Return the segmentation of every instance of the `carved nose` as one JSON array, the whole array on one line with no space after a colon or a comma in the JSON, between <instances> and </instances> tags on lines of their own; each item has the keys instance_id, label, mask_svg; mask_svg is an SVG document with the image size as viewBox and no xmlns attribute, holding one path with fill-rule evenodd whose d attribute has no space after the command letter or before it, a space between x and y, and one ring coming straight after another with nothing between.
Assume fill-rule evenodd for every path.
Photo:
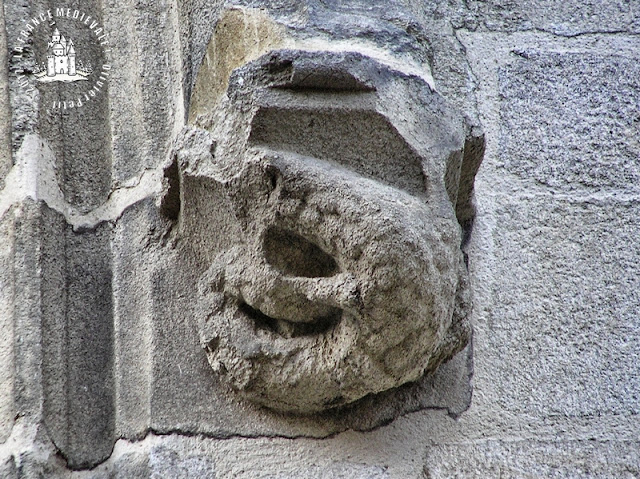
<instances>
[{"instance_id":1,"label":"carved nose","mask_svg":"<svg viewBox=\"0 0 640 479\"><path fill-rule=\"evenodd\" d=\"M293 232L275 227L267 229L263 242L264 254L267 262L285 276L304 277L310 278L331 277L339 272L339 268L335 260L314 243Z\"/></svg>"}]
</instances>

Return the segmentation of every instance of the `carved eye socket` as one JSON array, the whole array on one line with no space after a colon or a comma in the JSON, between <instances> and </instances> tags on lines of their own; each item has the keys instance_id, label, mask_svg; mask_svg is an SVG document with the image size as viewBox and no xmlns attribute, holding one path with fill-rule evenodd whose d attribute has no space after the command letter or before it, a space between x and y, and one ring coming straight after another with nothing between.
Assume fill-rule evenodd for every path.
<instances>
[{"instance_id":1,"label":"carved eye socket","mask_svg":"<svg viewBox=\"0 0 640 479\"><path fill-rule=\"evenodd\" d=\"M292 276L313 278L318 277L329 277L339 272L338 265L332 257L316 245L295 233L275 227L267 229L263 242L264 253L267 262L284 274Z\"/></svg>"},{"instance_id":2,"label":"carved eye socket","mask_svg":"<svg viewBox=\"0 0 640 479\"><path fill-rule=\"evenodd\" d=\"M375 111L356 109L320 109L273 107L263 107L257 112L252 121L249 142L255 146L261 146L278 151L287 151L327 161L349 169L361 175L419 196L425 195L427 190L420 157L402 137L387 118Z\"/></svg>"}]
</instances>

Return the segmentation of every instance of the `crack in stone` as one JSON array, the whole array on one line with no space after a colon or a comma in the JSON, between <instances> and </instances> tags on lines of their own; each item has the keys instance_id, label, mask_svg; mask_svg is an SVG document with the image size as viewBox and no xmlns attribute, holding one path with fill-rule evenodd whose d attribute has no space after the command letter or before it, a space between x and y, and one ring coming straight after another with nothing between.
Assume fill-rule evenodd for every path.
<instances>
[{"instance_id":1,"label":"crack in stone","mask_svg":"<svg viewBox=\"0 0 640 479\"><path fill-rule=\"evenodd\" d=\"M156 169L146 169L138 176L130 178L121 186L112 191L105 202L86 213L82 213L79 209L67 202L56 178L56 162L54 153L45 140L36 134L32 133L26 136L16 155L16 163L5 177L5 186L0 192L0 218L12 207L30 197L35 201L42 201L50 208L64 216L65 220L73 227L74 231L85 231L94 229L103 222L117 221L127 208L144 199L152 197L161 191L163 174L161 166Z\"/></svg>"}]
</instances>

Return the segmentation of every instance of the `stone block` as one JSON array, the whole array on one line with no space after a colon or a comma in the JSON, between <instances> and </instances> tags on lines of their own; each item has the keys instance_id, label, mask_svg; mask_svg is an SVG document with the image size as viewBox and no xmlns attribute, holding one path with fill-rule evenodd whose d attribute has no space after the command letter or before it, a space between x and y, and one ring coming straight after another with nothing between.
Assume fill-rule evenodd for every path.
<instances>
[{"instance_id":1,"label":"stone block","mask_svg":"<svg viewBox=\"0 0 640 479\"><path fill-rule=\"evenodd\" d=\"M180 452L159 446L152 449L149 455L149 467L151 471L151 478L166 479L177 479L197 477L200 478L212 479L216 478L214 461L211 457L182 451Z\"/></svg>"},{"instance_id":2,"label":"stone block","mask_svg":"<svg viewBox=\"0 0 640 479\"><path fill-rule=\"evenodd\" d=\"M148 429L161 433L180 432L191 435L201 433L217 437L244 435L324 436L350 427L364 431L404 413L430 407L444 408L455 417L468 408L471 398L470 378L472 373L471 348L467 348L450 361L442 365L435 374L395 390L367 397L355 405L339 413L310 417L285 416L236 400L212 373L200 344L193 316L193 298L199 259L191 253L187 254L166 238L166 221L159 216L152 200L145 200L129 208L118 221L112 240L114 308L114 368L116 420L116 431L125 438L136 439L142 437ZM203 202L201 206L210 215L211 203Z\"/></svg>"},{"instance_id":3,"label":"stone block","mask_svg":"<svg viewBox=\"0 0 640 479\"><path fill-rule=\"evenodd\" d=\"M8 458L0 460L0 477L7 479L13 479L17 478L17 474L15 464L15 460L13 456L9 456Z\"/></svg>"},{"instance_id":4,"label":"stone block","mask_svg":"<svg viewBox=\"0 0 640 479\"><path fill-rule=\"evenodd\" d=\"M145 2L142 8L132 8L129 3L112 2L104 5L104 15L105 29L112 33L110 48L113 75L110 80L110 116L112 135L112 175L115 183L122 184L139 175L146 169L155 168L167 157L174 129L185 123L184 102L185 94L182 83L183 77L177 8L170 8L168 2ZM146 55L138 55L143 50Z\"/></svg>"},{"instance_id":5,"label":"stone block","mask_svg":"<svg viewBox=\"0 0 640 479\"><path fill-rule=\"evenodd\" d=\"M640 442L575 440L571 441L549 440L530 440L528 441L485 441L472 444L442 445L429 448L424 469L424 477L429 479L462 478L466 479L495 477L506 478L569 478L632 479L640 476Z\"/></svg>"},{"instance_id":6,"label":"stone block","mask_svg":"<svg viewBox=\"0 0 640 479\"><path fill-rule=\"evenodd\" d=\"M14 423L15 412L14 401L14 380L15 368L13 310L14 306L14 270L13 266L14 258L14 210L10 209L0 220L0 331L3 331L0 335L0 444L8 438Z\"/></svg>"},{"instance_id":7,"label":"stone block","mask_svg":"<svg viewBox=\"0 0 640 479\"><path fill-rule=\"evenodd\" d=\"M145 434L150 422L150 391L153 350L151 332L154 319L151 293L155 270L159 262L152 246L162 230L161 225L157 220L158 213L153 201L149 199L138 203L127 209L121 217L114 229L111 246L113 270L114 312L114 368L116 419L116 428L119 434L128 438L140 437Z\"/></svg>"},{"instance_id":8,"label":"stone block","mask_svg":"<svg viewBox=\"0 0 640 479\"><path fill-rule=\"evenodd\" d=\"M580 201L541 196L502 199L495 212L493 282L488 286L491 290L490 309L486 322L476 324L475 386L481 393L481 404L495 409L539 417L588 417L610 415L635 415L640 413L640 383L637 379L640 354L640 253L638 217L640 210L640 201L591 200Z\"/></svg>"},{"instance_id":9,"label":"stone block","mask_svg":"<svg viewBox=\"0 0 640 479\"><path fill-rule=\"evenodd\" d=\"M13 258L4 257L7 273L13 276L13 306L8 312L14 331L7 337L15 338L12 353L3 364L6 371L2 378L7 385L8 397L2 397L3 423L10 412L26 421L43 421L47 430L48 436L74 467L81 467L105 459L110 453L114 440L112 435L113 413L111 290L109 243L109 226L104 224L95 231L80 233L73 231L62 215L47 207L44 203L27 200L15 207L13 242L2 243L13 249Z\"/></svg>"},{"instance_id":10,"label":"stone block","mask_svg":"<svg viewBox=\"0 0 640 479\"><path fill-rule=\"evenodd\" d=\"M500 162L508 172L523 179L534 181L559 191L616 189L636 192L640 191L640 162L637 157L640 146L640 64L636 59L615 55L602 56L594 54L562 53L522 53L525 58L517 59L501 69L499 74L500 108Z\"/></svg>"},{"instance_id":11,"label":"stone block","mask_svg":"<svg viewBox=\"0 0 640 479\"><path fill-rule=\"evenodd\" d=\"M4 186L4 179L12 166L11 147L11 113L9 95L8 60L7 36L4 18L4 9L0 9L0 70L2 73L0 75L0 191Z\"/></svg>"},{"instance_id":12,"label":"stone block","mask_svg":"<svg viewBox=\"0 0 640 479\"><path fill-rule=\"evenodd\" d=\"M542 30L561 35L571 36L584 33L633 31L633 23L637 21L638 12L633 2L616 0L534 0L523 1L511 0L471 0L465 2L467 10L467 28L484 28L494 31L503 31Z\"/></svg>"},{"instance_id":13,"label":"stone block","mask_svg":"<svg viewBox=\"0 0 640 479\"><path fill-rule=\"evenodd\" d=\"M299 468L292 471L275 474L268 474L261 476L264 479L295 479L304 477L310 479L390 479L391 477L384 467L365 465L350 463L336 463L325 466L319 466L311 465L305 468ZM252 477L249 475L242 477Z\"/></svg>"},{"instance_id":14,"label":"stone block","mask_svg":"<svg viewBox=\"0 0 640 479\"><path fill-rule=\"evenodd\" d=\"M148 456L149 455L131 452L129 453L125 453L116 460L114 461L113 465L109 470L109 479L147 479L151 477L151 472L149 466Z\"/></svg>"}]
</instances>

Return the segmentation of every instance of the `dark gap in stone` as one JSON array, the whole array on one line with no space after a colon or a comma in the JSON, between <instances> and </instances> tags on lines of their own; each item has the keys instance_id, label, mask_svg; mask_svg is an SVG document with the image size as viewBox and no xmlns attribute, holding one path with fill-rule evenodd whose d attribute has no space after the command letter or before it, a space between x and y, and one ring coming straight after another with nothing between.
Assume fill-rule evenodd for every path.
<instances>
[{"instance_id":1,"label":"dark gap in stone","mask_svg":"<svg viewBox=\"0 0 640 479\"><path fill-rule=\"evenodd\" d=\"M266 232L263 242L264 253L267 262L284 274L289 276L315 278L320 277L329 277L335 275L339 270L338 266L333 258L319 247L301 236L289 231L273 227Z\"/></svg>"},{"instance_id":2,"label":"dark gap in stone","mask_svg":"<svg viewBox=\"0 0 640 479\"><path fill-rule=\"evenodd\" d=\"M164 216L173 221L177 220L179 216L181 206L180 197L180 179L178 167L176 159L174 158L170 165L164 170L164 177L168 184L168 186L165 194L161 201L161 211Z\"/></svg>"},{"instance_id":3,"label":"dark gap in stone","mask_svg":"<svg viewBox=\"0 0 640 479\"><path fill-rule=\"evenodd\" d=\"M302 323L286 321L273 318L252 307L244 302L239 302L239 310L255 322L256 326L260 329L266 330L287 338L292 338L324 334L336 325L342 319L342 309L335 308L330 314L320 318L315 318L315 321L311 323Z\"/></svg>"}]
</instances>

